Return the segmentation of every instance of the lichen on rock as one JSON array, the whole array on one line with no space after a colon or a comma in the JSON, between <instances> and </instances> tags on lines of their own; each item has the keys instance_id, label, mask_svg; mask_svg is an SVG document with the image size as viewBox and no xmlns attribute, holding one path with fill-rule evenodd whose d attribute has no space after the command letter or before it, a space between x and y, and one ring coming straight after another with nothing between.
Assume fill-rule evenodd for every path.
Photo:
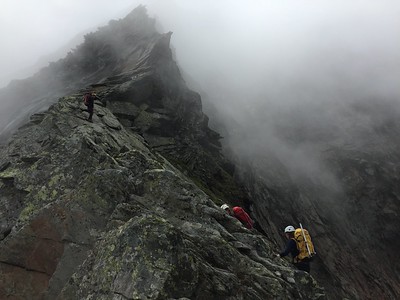
<instances>
[{"instance_id":1,"label":"lichen on rock","mask_svg":"<svg viewBox=\"0 0 400 300\"><path fill-rule=\"evenodd\" d=\"M95 89L103 101L95 102L93 122L89 122L81 102L83 89L64 96L17 131L6 147L0 149L0 202L11 209L1 213L5 220L2 228L13 228L0 243L0 299L12 296L18 299L296 299L321 299L324 292L307 273L294 271L286 261L277 260L274 255L275 246L264 236L255 230L248 230L218 207L221 202L234 196L244 198L243 191L238 187L219 149L218 135L208 128L208 119L201 110L200 96L187 88L172 57L169 47L170 33L158 34L152 22L141 6L125 19L115 22L86 37L86 42L59 64L71 68L81 56L87 59L79 72L86 74L87 84L97 82L88 88ZM121 53L108 46L110 41L121 47ZM98 51L98 56L92 56L92 51ZM123 112L123 102L129 111ZM100 63L95 57L105 58Z\"/></svg>"}]
</instances>

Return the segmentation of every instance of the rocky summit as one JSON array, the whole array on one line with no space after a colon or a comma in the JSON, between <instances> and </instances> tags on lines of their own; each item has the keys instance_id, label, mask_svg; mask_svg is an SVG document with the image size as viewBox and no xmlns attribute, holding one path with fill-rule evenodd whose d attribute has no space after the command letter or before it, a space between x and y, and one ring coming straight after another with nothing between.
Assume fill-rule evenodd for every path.
<instances>
[{"instance_id":1,"label":"rocky summit","mask_svg":"<svg viewBox=\"0 0 400 300\"><path fill-rule=\"evenodd\" d=\"M3 141L8 140L0 150L0 235L0 299L325 299L325 292L313 277L304 272L295 270L290 263L275 256L279 248L274 240L254 229L248 230L236 219L227 215L219 206L224 202L243 205L248 203L245 188L235 178L235 167L221 155L220 136L208 127L208 118L203 114L200 96L186 87L169 46L171 33L161 34L156 31L154 21L148 17L144 7L138 7L122 20L114 21L85 37L85 42L63 59L50 65L31 78L14 82L0 92L0 98L13 113L1 120ZM95 91L101 100L95 100L93 122L86 121L88 114L81 98L86 90ZM15 132L14 127L25 124Z\"/></svg>"},{"instance_id":2,"label":"rocky summit","mask_svg":"<svg viewBox=\"0 0 400 300\"><path fill-rule=\"evenodd\" d=\"M363 99L337 105L328 110L314 102L313 107L302 104L268 116L268 132L274 132L275 139L260 147L250 142L253 137L234 121L229 128L220 127L218 131L227 133L222 146L220 134L210 128L199 94L187 88L170 47L171 32L158 33L154 19L149 18L144 7L139 6L123 19L110 21L107 25L85 36L85 40L64 58L52 63L30 78L14 81L0 91L0 287L0 299L238 299L400 299L400 273L396 257L400 239L399 231L400 109L397 99ZM289 260L276 257L285 243L281 232L286 225L302 223L311 233L317 253L311 265L311 274L296 270ZM254 229L248 229L220 208L223 203L244 207L256 221ZM96 93L93 120L89 122L83 95L88 91ZM267 107L254 112L264 116ZM277 139L285 148L273 147ZM224 120L218 120L215 124L230 125Z\"/></svg>"}]
</instances>

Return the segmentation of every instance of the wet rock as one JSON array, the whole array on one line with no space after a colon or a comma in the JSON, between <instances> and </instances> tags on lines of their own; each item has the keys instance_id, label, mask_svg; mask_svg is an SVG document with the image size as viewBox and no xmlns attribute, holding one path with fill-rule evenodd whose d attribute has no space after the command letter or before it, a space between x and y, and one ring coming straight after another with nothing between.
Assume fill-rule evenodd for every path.
<instances>
[{"instance_id":1,"label":"wet rock","mask_svg":"<svg viewBox=\"0 0 400 300\"><path fill-rule=\"evenodd\" d=\"M293 284L282 278L293 277L293 269L284 261L275 261L272 255L275 245L255 230L249 231L236 219L225 214L219 207L221 202L231 198L244 199L244 193L223 167L226 162L216 148L210 146L217 138L207 126L208 118L202 113L200 96L188 90L172 57L169 47L170 34L158 34L142 6L125 18L88 35L85 42L58 64L49 66L56 71L64 64L75 71L65 74L66 78L78 76L77 81L89 83L100 81L87 87L95 90L107 106L96 105L92 123L84 121L81 101L83 89L58 99L37 121L28 123L17 131L6 147L0 149L0 204L8 209L1 211L1 228L13 228L0 243L0 299L12 296L19 299L319 299L322 290L308 274L299 271ZM118 118L133 118L137 131L124 127ZM131 103L125 106L133 111L123 113L120 103L113 105L113 101ZM150 149L142 136L149 138ZM81 86L72 80L71 87ZM116 44L120 51L112 50Z\"/></svg>"},{"instance_id":2,"label":"wet rock","mask_svg":"<svg viewBox=\"0 0 400 300\"><path fill-rule=\"evenodd\" d=\"M114 118L109 118L108 116L104 116L102 119L105 124L109 127L113 129L120 130L122 127L119 121Z\"/></svg>"}]
</instances>

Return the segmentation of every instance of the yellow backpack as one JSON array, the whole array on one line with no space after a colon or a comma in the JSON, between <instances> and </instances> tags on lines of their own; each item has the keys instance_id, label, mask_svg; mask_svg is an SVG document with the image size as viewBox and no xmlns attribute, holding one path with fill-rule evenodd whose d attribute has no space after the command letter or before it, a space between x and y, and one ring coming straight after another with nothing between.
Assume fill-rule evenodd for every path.
<instances>
[{"instance_id":1,"label":"yellow backpack","mask_svg":"<svg viewBox=\"0 0 400 300\"><path fill-rule=\"evenodd\" d=\"M297 228L294 233L294 239L296 243L299 254L296 256L295 261L301 261L307 258L310 259L316 254L311 238L307 230L303 228L301 224L300 225L301 228Z\"/></svg>"}]
</instances>

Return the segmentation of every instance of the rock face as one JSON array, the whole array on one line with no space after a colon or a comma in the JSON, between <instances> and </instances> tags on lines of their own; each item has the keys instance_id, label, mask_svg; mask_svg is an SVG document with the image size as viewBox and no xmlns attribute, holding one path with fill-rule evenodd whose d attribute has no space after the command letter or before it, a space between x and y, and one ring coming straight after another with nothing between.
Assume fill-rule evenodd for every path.
<instances>
[{"instance_id":1,"label":"rock face","mask_svg":"<svg viewBox=\"0 0 400 300\"><path fill-rule=\"evenodd\" d=\"M0 149L1 234L0 249L0 299L324 299L324 292L310 275L293 269L289 263L275 257L276 247L265 235L244 228L239 221L225 214L219 207L223 201L232 197L243 200L246 196L233 180L232 167L220 154L219 135L208 128L208 118L202 113L199 95L187 89L173 60L169 46L170 33L161 35L155 31L153 21L148 18L143 7L139 7L124 19L115 22L86 37L86 41L65 59L50 66L38 75L42 80L60 74L72 84L68 88L76 91L61 98L46 111L35 115L13 136L8 145ZM90 84L103 101L95 102L93 123L88 122L80 88ZM66 92L47 82L56 93ZM35 110L43 109L38 102L34 102ZM36 82L37 76L22 83Z\"/></svg>"},{"instance_id":2,"label":"rock face","mask_svg":"<svg viewBox=\"0 0 400 300\"><path fill-rule=\"evenodd\" d=\"M269 228L270 239L282 243L279 233L287 225L301 222L309 229L313 236L318 256L312 267L312 272L333 300L345 297L353 299L397 299L400 295L400 275L396 255L400 239L398 229L400 225L399 157L400 108L397 102L381 101L364 101L356 104L354 112L351 106L346 107L345 113L353 118L347 128L340 124L331 124L327 121L324 128L318 124L309 124L313 121L301 120L291 129L289 122L281 132L296 133L295 138L287 134L287 141L296 149L309 142L315 147L317 141L321 150L314 152L331 176L309 177L295 178L285 163L272 153L265 152L261 157L258 153L250 153L248 158L238 162L246 188L253 201L252 205L254 213L263 228ZM369 125L365 126L363 119L369 119ZM320 130L309 131L306 126ZM344 130L345 134L338 131Z\"/></svg>"}]
</instances>

